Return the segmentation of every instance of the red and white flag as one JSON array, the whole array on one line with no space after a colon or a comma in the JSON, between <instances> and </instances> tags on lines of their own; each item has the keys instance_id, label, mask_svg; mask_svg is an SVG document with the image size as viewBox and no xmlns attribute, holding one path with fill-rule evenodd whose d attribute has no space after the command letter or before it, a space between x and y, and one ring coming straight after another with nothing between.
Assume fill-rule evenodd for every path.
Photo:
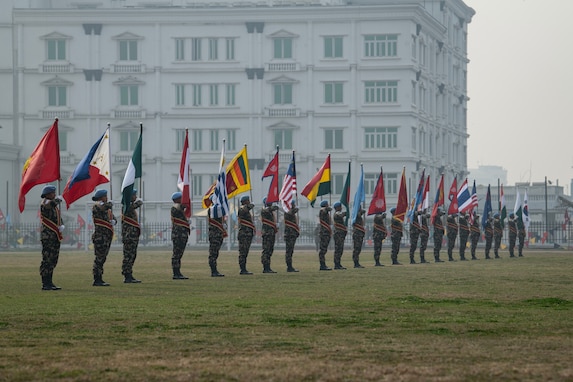
<instances>
[{"instance_id":1,"label":"red and white flag","mask_svg":"<svg viewBox=\"0 0 573 382\"><path fill-rule=\"evenodd\" d=\"M296 172L295 161L295 155L293 150L292 160L290 164L284 177L283 182L282 188L279 195L279 199L281 203L283 210L288 213L292 207L292 201L296 198L297 192Z\"/></svg>"},{"instance_id":2,"label":"red and white flag","mask_svg":"<svg viewBox=\"0 0 573 382\"><path fill-rule=\"evenodd\" d=\"M279 155L279 151L277 147L277 151L275 155L268 165L262 176L262 180L267 177L271 177L271 182L268 193L267 197L267 203L279 202L278 181Z\"/></svg>"},{"instance_id":3,"label":"red and white flag","mask_svg":"<svg viewBox=\"0 0 573 382\"><path fill-rule=\"evenodd\" d=\"M191 203L190 182L189 178L190 166L190 152L188 140L188 130L186 130L185 135L185 139L182 154L177 184L178 189L182 192L181 204L189 207L185 209L185 216L190 219L191 215Z\"/></svg>"}]
</instances>

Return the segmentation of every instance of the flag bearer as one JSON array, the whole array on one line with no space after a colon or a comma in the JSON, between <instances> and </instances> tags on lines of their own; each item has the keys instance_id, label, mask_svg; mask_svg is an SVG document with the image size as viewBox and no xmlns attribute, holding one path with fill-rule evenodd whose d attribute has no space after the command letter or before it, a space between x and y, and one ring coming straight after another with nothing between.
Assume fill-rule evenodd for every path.
<instances>
[{"instance_id":1,"label":"flag bearer","mask_svg":"<svg viewBox=\"0 0 573 382\"><path fill-rule=\"evenodd\" d=\"M42 261L40 267L40 273L42 280L42 290L60 290L61 288L53 284L53 272L58 262L61 241L64 228L61 219L59 205L63 199L59 196L56 196L56 186L48 185L43 188L41 195L42 201L40 206L41 232L42 256Z\"/></svg>"}]
</instances>

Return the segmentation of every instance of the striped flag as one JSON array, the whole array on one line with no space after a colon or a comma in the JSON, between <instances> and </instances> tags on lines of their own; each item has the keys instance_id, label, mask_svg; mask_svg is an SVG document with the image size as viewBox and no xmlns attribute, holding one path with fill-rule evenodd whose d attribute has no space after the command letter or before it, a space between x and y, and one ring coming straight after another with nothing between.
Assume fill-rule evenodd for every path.
<instances>
[{"instance_id":1,"label":"striped flag","mask_svg":"<svg viewBox=\"0 0 573 382\"><path fill-rule=\"evenodd\" d=\"M331 170L330 153L327 157L319 170L305 186L301 192L301 195L305 196L309 200L312 207L314 207L314 204L318 196L326 195L331 193Z\"/></svg>"},{"instance_id":2,"label":"striped flag","mask_svg":"<svg viewBox=\"0 0 573 382\"><path fill-rule=\"evenodd\" d=\"M283 210L288 213L292 207L292 202L295 197L296 199L297 190L296 175L295 158L295 154L293 150L292 158L291 162L284 177L283 182L282 188L279 195L279 199L281 203Z\"/></svg>"},{"instance_id":3,"label":"striped flag","mask_svg":"<svg viewBox=\"0 0 573 382\"><path fill-rule=\"evenodd\" d=\"M458 209L460 213L465 213L466 211L470 211L473 207L472 202L472 198L469 190L467 178L466 178L460 187L458 191L457 197L458 205Z\"/></svg>"},{"instance_id":4,"label":"striped flag","mask_svg":"<svg viewBox=\"0 0 573 382\"><path fill-rule=\"evenodd\" d=\"M188 140L188 131L186 128L185 133L185 139L183 148L177 184L178 189L182 192L181 204L189 207L184 210L185 216L189 219L191 216L192 207L191 209L190 179L189 178L190 156L190 152Z\"/></svg>"},{"instance_id":5,"label":"striped flag","mask_svg":"<svg viewBox=\"0 0 573 382\"><path fill-rule=\"evenodd\" d=\"M224 142L221 155L220 164L219 174L215 185L213 194L211 195L211 199L212 205L208 208L210 208L210 216L214 218L220 218L229 215L230 210L229 208L227 191L226 184L227 177L225 171L224 165L225 151L225 144Z\"/></svg>"},{"instance_id":6,"label":"striped flag","mask_svg":"<svg viewBox=\"0 0 573 382\"><path fill-rule=\"evenodd\" d=\"M141 178L142 174L142 127L140 127L140 135L135 148L132 158L129 163L125 173L121 188L122 190L122 197L123 213L125 214L131 204L132 196L136 178Z\"/></svg>"}]
</instances>

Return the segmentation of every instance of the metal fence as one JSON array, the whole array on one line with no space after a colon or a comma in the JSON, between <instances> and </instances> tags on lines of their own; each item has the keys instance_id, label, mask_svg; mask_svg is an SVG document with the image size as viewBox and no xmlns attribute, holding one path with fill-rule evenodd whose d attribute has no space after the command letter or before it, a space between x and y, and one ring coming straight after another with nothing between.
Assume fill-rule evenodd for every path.
<instances>
[{"instance_id":1,"label":"metal fence","mask_svg":"<svg viewBox=\"0 0 573 382\"><path fill-rule=\"evenodd\" d=\"M0 250L35 248L40 246L40 223L33 223L7 224L0 225ZM572 224L556 223L548 227L548 233L543 222L531 222L528 232L529 245L573 248L572 231ZM171 222L143 222L139 245L153 247L171 246ZM86 224L81 226L75 222L66 225L61 249L87 250L91 243L91 236L93 232L93 224ZM193 221L192 230L188 246L208 247L208 231L207 218L197 216ZM317 247L317 223L303 220L300 224L301 235L297 240L297 247ZM236 222L229 227L229 236L225 241L224 246L236 247ZM115 233L112 246L121 246L121 223L115 226ZM367 222L364 247L372 247L371 232L371 222ZM256 221L257 230L253 243L255 247L261 245L261 226L260 221ZM284 246L283 235L283 227L281 222L275 245L279 247ZM409 246L409 226L405 224L402 246ZM501 242L506 245L508 241L507 225ZM350 230L345 241L349 247L352 243L352 236ZM433 243L432 237L430 237L429 244ZM386 238L386 246L390 239ZM482 236L480 243L484 241Z\"/></svg>"}]
</instances>

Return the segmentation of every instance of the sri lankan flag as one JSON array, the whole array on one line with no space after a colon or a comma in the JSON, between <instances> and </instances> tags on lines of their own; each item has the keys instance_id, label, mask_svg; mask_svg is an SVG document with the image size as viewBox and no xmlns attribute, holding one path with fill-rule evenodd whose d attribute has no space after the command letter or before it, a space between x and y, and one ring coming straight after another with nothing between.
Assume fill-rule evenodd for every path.
<instances>
[{"instance_id":1,"label":"sri lankan flag","mask_svg":"<svg viewBox=\"0 0 573 382\"><path fill-rule=\"evenodd\" d=\"M313 177L305 186L301 193L304 196L309 200L312 207L313 207L317 197L320 196L331 193L331 174L330 153L326 159L324 163L317 173Z\"/></svg>"}]
</instances>

